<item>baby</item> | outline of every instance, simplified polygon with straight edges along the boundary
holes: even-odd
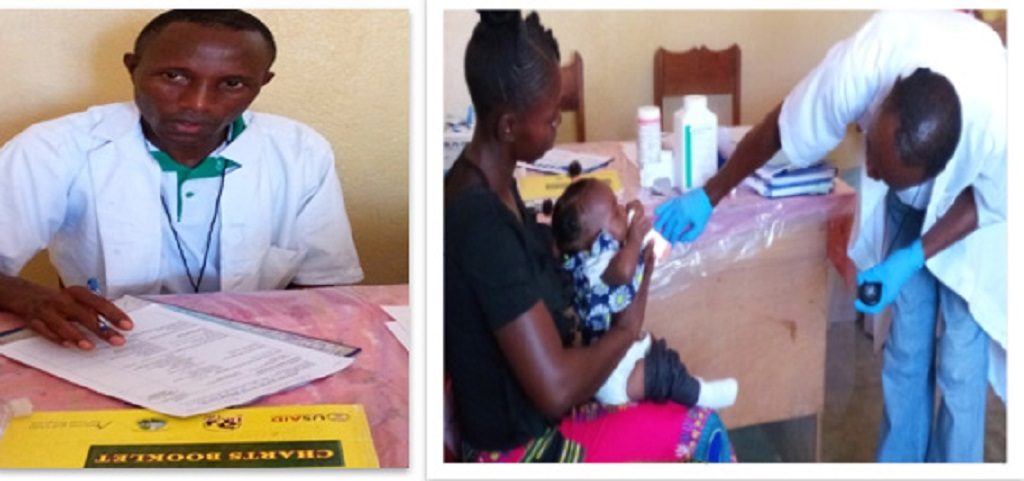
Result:
[[[552,228],[557,245],[564,259],[563,268],[571,274],[574,288],[573,304],[579,316],[584,343],[588,344],[609,329],[613,314],[621,311],[632,301],[642,280],[644,259],[642,252],[651,228],[651,220],[643,215],[643,206],[636,200],[626,206],[620,205],[610,187],[599,180],[583,178],[571,184],[557,201],[552,218]],[[666,346],[664,339],[653,340],[648,332],[631,347],[594,397],[603,404],[622,404],[643,399],[661,402],[671,400],[688,407],[695,405],[717,409],[730,406],[735,402],[738,386],[733,377],[709,382],[690,375],[676,352]],[[637,389],[627,389],[628,380],[642,375],[642,399],[629,394]]]

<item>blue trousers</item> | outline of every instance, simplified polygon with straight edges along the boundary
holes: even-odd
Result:
[[[989,338],[972,316],[964,299],[939,282],[927,268],[923,268],[903,286],[894,303],[891,329],[884,348],[882,379],[884,410],[876,456],[879,462],[983,462]],[[886,240],[890,252],[908,245],[920,236],[924,213],[903,204],[891,190],[886,200],[887,211]],[[936,324],[939,314],[942,320],[941,329],[936,336]],[[938,412],[935,411],[936,386],[938,390]]]

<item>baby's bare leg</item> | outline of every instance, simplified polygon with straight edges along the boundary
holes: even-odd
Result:
[[[627,394],[630,400],[635,401],[639,401],[644,399],[645,384],[644,371],[645,367],[644,360],[640,359],[635,365],[627,381]]]

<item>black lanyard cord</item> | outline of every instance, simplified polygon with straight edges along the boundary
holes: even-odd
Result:
[[[904,212],[901,216],[896,228],[893,236],[889,241],[887,247],[883,248],[883,262],[890,255],[895,243],[897,242],[898,238],[902,233],[902,230],[907,217],[911,212]],[[924,186],[922,184],[915,193],[908,210],[917,210],[916,204],[922,190],[924,190]],[[902,203],[897,194],[893,192],[893,195],[897,195],[897,200]],[[886,210],[888,211],[888,206],[886,206]]]
[[[193,287],[194,293],[198,293],[206,270],[214,226],[218,217],[221,203],[221,199],[224,187],[227,165],[224,165],[221,171],[220,178],[220,182],[216,199],[214,214],[209,225],[204,253],[202,263],[198,273],[198,281],[194,278],[188,265],[183,249],[179,234],[175,227],[166,201],[162,192],[160,197],[165,216],[172,233],[179,253],[180,259],[186,271],[191,286]]]
[[[882,263],[888,258],[899,237],[902,233],[905,222],[912,210],[916,210],[916,204],[919,196],[924,187],[920,185],[909,206],[904,205],[908,208],[902,214],[898,224],[890,239],[883,239],[883,252]],[[869,306],[874,306],[879,302],[881,295],[881,290],[882,286],[880,282],[867,282],[858,285],[858,297],[860,301]],[[886,194],[896,196],[896,201],[902,203],[898,196],[894,191]],[[888,205],[885,205],[886,216],[890,215]],[[888,246],[885,246],[885,240],[889,240]],[[888,203],[888,198],[882,201]],[[885,219],[887,223],[889,219]]]

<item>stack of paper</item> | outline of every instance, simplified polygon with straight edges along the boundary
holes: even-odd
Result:
[[[763,166],[743,182],[764,197],[773,198],[800,195],[819,195],[831,193],[837,169],[822,162],[808,167],[800,168],[789,166]]]
[[[569,174],[570,165],[575,161],[579,163],[581,169],[581,173],[589,173],[607,166],[611,161],[613,157],[591,154],[572,152],[556,148],[552,149],[545,153],[543,157],[531,164],[520,162],[521,166],[527,169],[542,172],[558,174]]]
[[[380,306],[393,320],[386,323],[387,328],[390,330],[407,351],[409,351],[411,340],[411,313],[408,305],[382,305]]]
[[[472,126],[460,125],[446,125],[444,136],[444,171],[447,172],[455,161],[472,139],[473,131]]]
[[[130,311],[135,325],[125,345],[115,347],[100,340],[92,334],[88,334],[96,347],[91,352],[64,348],[39,336],[29,337],[0,344],[0,354],[98,392],[172,416],[187,417],[242,404],[334,374],[352,364],[351,349],[344,348],[327,351],[295,344],[288,340],[265,336],[259,332],[231,327],[223,323],[205,320],[187,312],[155,304]]]

